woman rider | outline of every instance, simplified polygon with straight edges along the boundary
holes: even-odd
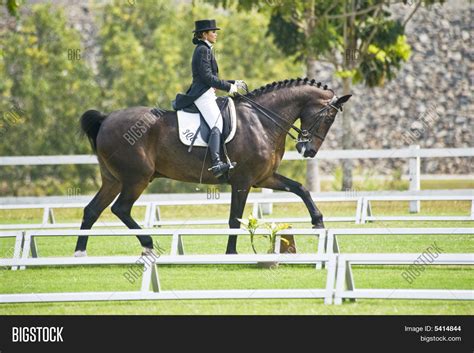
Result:
[[[213,173],[215,177],[220,177],[229,170],[230,165],[221,161],[220,155],[221,139],[223,124],[221,113],[216,101],[215,89],[218,89],[229,92],[231,94],[236,93],[238,89],[244,89],[245,85],[244,81],[222,80],[218,79],[218,66],[212,51],[213,44],[216,43],[218,26],[217,28],[215,20],[200,20],[195,22],[195,26],[193,42],[196,46],[192,59],[192,73],[193,79],[192,84],[185,94],[178,94],[173,104],[174,110],[180,110],[194,103],[201,113],[211,130],[208,145],[210,152],[212,166],[209,170]]]

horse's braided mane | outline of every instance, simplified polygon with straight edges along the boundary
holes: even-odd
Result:
[[[287,79],[276,82],[276,81],[262,86],[250,92],[245,95],[246,96],[254,98],[262,95],[269,92],[283,88],[296,87],[296,86],[305,85],[315,86],[321,88],[322,84],[321,82],[318,82],[314,79],[310,79],[306,77],[306,78]],[[322,88],[323,90],[327,90],[329,86],[325,85]],[[233,98],[236,100],[242,99],[238,96]]]

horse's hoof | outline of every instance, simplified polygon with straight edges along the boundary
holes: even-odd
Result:
[[[79,251],[75,251],[74,256],[75,257],[87,257],[87,253],[86,250],[82,251],[78,250]]]
[[[317,223],[312,226],[313,229],[323,229],[325,228],[324,223],[325,222],[321,221]]]
[[[141,254],[143,256],[148,256],[155,257],[155,258],[159,257],[155,252],[153,249],[149,248],[147,248],[143,247],[143,250]]]
[[[237,251],[233,250],[235,251],[228,251],[230,250],[226,251],[226,255],[237,255],[238,254]]]

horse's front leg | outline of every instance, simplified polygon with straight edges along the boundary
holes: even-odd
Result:
[[[322,214],[315,204],[312,199],[309,191],[301,184],[295,181],[278,174],[274,173],[272,176],[257,184],[257,186],[281,191],[288,191],[293,193],[297,195],[302,199],[306,206],[310,214],[311,218],[311,223],[313,224],[313,228],[324,228],[323,218]]]
[[[242,217],[246,202],[248,194],[250,190],[250,186],[242,186],[232,185],[231,207],[229,221],[229,228],[240,228],[241,225],[238,219]],[[230,235],[228,239],[226,254],[237,254],[236,246],[237,242],[237,235]]]

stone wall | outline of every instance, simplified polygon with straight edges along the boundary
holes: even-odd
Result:
[[[421,148],[472,147],[473,135],[472,131],[474,107],[472,96],[472,80],[474,75],[473,51],[471,18],[474,8],[464,1],[449,1],[443,5],[434,5],[430,9],[420,8],[409,23],[406,32],[408,41],[412,47],[412,54],[409,61],[405,63],[395,78],[384,86],[371,89],[361,86],[354,87],[351,101],[351,113],[353,120],[354,148],[370,149],[393,148],[405,148],[412,144],[419,144]],[[454,158],[422,159],[422,173],[459,174],[470,173],[472,158]],[[356,166],[375,168],[382,173],[397,167],[406,172],[407,162],[402,160],[368,160],[357,162]],[[324,149],[341,148],[341,122],[336,120],[329,137],[324,144]],[[333,77],[331,67],[321,66],[317,76],[327,82],[331,82],[332,88],[341,93],[341,88]],[[412,8],[408,5],[398,5],[394,10],[395,14],[404,18]],[[335,164],[321,162],[324,172],[329,172]]]

